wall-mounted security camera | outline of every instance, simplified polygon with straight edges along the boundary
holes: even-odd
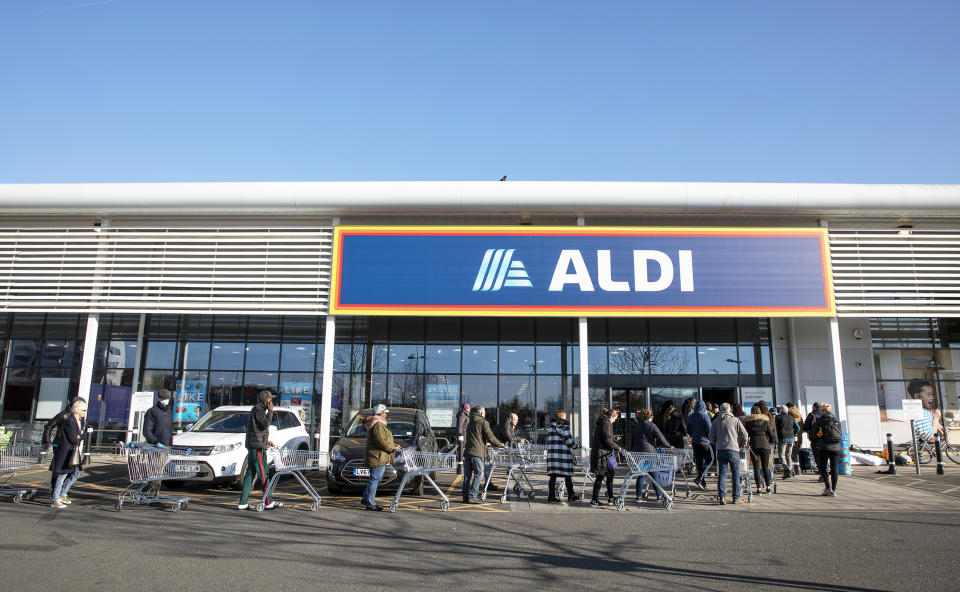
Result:
[[[859,361],[855,363],[857,367],[862,367],[863,365],[863,363]]]
[[[864,330],[861,328],[857,328],[853,329],[852,334],[853,338],[858,340],[863,339],[864,335]]]

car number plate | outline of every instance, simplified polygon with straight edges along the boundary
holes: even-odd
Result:
[[[194,473],[199,472],[199,464],[176,464],[174,468],[174,473]]]
[[[362,476],[369,477],[370,473],[368,468],[355,468],[354,471],[354,476]]]

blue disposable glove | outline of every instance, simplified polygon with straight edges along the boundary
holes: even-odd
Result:
[[[166,447],[163,443],[159,443],[158,442],[157,447],[161,449],[166,448]]]

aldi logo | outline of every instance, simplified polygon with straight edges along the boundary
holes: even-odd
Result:
[[[334,232],[334,252],[329,313],[351,315],[522,316],[763,316],[831,316],[835,314],[826,230],[822,228],[606,227],[405,227],[399,226],[337,227]]]
[[[485,253],[475,280],[472,291],[498,291],[503,287],[533,287],[523,263],[519,260],[512,258],[516,249],[488,249]]]

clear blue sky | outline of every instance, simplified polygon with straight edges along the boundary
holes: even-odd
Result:
[[[0,0],[0,182],[403,180],[570,180],[959,183],[960,175],[960,1],[908,2],[863,1],[749,2],[420,1]]]

